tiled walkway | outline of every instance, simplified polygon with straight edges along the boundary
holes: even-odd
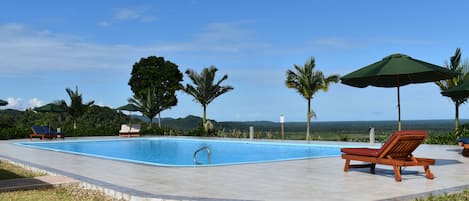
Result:
[[[140,200],[144,198],[179,200],[368,200],[407,199],[418,196],[464,189],[469,187],[469,159],[460,155],[461,148],[454,146],[421,145],[415,153],[416,156],[434,158],[437,162],[431,169],[435,176],[435,180],[429,180],[425,178],[422,167],[410,167],[403,170],[402,182],[395,182],[392,167],[377,165],[376,175],[371,174],[366,170],[353,169],[349,172],[343,172],[344,161],[339,157],[254,164],[210,167],[190,167],[180,168],[151,166],[97,158],[51,151],[41,150],[19,146],[12,143],[26,140],[0,141],[0,158],[6,159],[85,182],[88,187],[101,188],[113,196]]]

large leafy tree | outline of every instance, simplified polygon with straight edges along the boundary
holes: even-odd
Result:
[[[288,88],[293,88],[302,96],[307,100],[308,107],[307,114],[307,123],[306,140],[310,140],[310,123],[311,119],[314,115],[314,113],[311,109],[311,101],[315,93],[320,90],[327,91],[330,83],[337,83],[339,80],[339,75],[333,75],[326,77],[324,75],[320,70],[314,71],[315,65],[315,60],[313,56],[309,61],[304,64],[304,66],[294,65],[295,71],[287,70],[286,75],[287,77],[285,83]]]
[[[84,114],[89,111],[90,107],[94,104],[94,101],[90,101],[86,103],[83,103],[82,93],[81,95],[78,90],[78,86],[77,85],[75,91],[69,88],[66,88],[66,91],[70,99],[70,106],[69,104],[68,106],[64,99],[59,102],[66,108],[67,112],[71,117],[73,122],[73,128],[76,129],[77,127],[77,119]]]
[[[461,62],[461,49],[457,48],[455,51],[454,55],[450,57],[450,59],[449,63],[447,62],[445,66],[449,69],[455,71],[459,73],[459,75],[453,78],[445,80],[437,81],[434,83],[442,90],[440,91],[444,91],[450,88],[458,86],[463,83],[469,80],[469,64],[467,61],[463,62]],[[454,97],[450,97],[453,102],[455,106],[455,129],[458,129],[459,125],[459,107],[466,102],[467,102],[467,98]]]
[[[135,63],[132,70],[129,85],[134,94],[131,102],[132,102],[145,107],[140,107],[143,109],[147,108],[146,116],[152,120],[155,116],[160,114],[164,110],[171,108],[173,106],[177,105],[176,91],[182,88],[181,82],[183,78],[182,74],[179,70],[177,65],[169,61],[167,61],[162,57],[151,56],[146,58],[141,58],[139,62]],[[156,112],[156,114],[152,113]]]
[[[202,105],[203,109],[203,124],[206,129],[206,110],[208,105],[216,98],[221,95],[234,89],[232,86],[221,86],[221,83],[227,79],[228,79],[228,75],[225,74],[221,79],[215,82],[215,75],[218,70],[215,66],[211,66],[207,68],[204,68],[200,74],[192,69],[189,69],[185,72],[192,81],[194,85],[187,84],[183,90],[186,93],[194,97],[194,100]]]

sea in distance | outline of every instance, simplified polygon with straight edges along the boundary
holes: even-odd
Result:
[[[311,133],[323,134],[327,133],[332,134],[368,134],[369,128],[375,128],[376,133],[391,133],[397,130],[397,120],[373,121],[319,121],[311,120]],[[280,131],[281,126],[279,122],[265,121],[222,121],[218,122],[211,119],[215,129],[222,129],[228,132],[234,130],[238,130],[244,132],[249,131],[249,127],[254,127],[255,132],[276,132]],[[432,134],[446,134],[454,130],[454,119],[446,119],[442,120],[402,120],[402,130],[425,130]],[[195,128],[201,121],[200,117],[192,116],[186,116],[188,117],[178,119],[166,118],[162,119],[162,125],[185,131]],[[286,133],[306,132],[306,122],[285,122],[284,127]],[[469,119],[461,119],[459,124],[469,123]]]

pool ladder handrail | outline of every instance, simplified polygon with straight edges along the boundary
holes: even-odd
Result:
[[[200,148],[195,151],[193,156],[194,164],[196,165],[200,165],[204,163],[199,163],[197,160],[197,153],[203,150],[206,150],[208,154],[208,164],[210,165],[211,163],[210,150],[208,146],[206,145],[204,145],[204,146]]]

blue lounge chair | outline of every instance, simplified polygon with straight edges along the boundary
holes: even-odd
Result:
[[[458,145],[464,147],[462,153],[463,156],[468,157],[469,157],[469,137],[463,137],[458,139]]]
[[[46,138],[54,139],[58,137],[64,138],[64,136],[60,131],[59,133],[54,130],[53,128],[49,128],[48,126],[32,126],[32,132],[34,132],[30,134],[30,139],[31,141],[33,137],[39,137],[42,141],[45,137]]]

